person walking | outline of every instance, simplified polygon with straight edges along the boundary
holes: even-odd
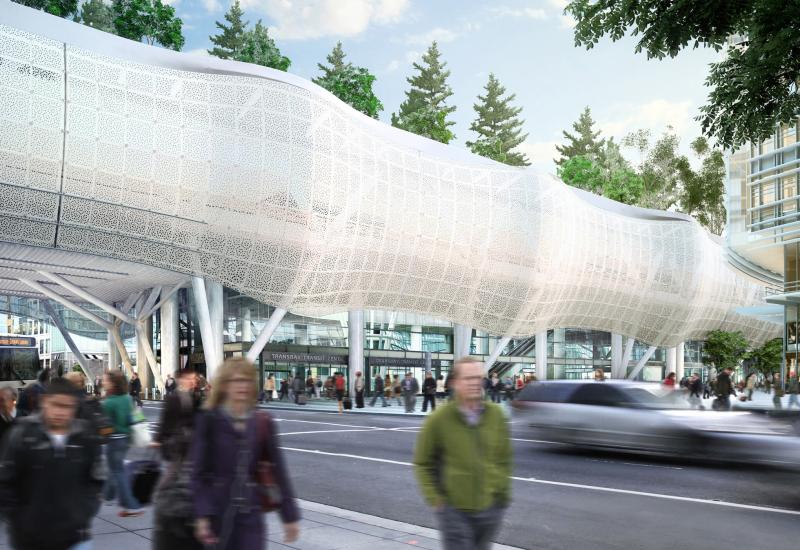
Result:
[[[138,516],[143,513],[141,505],[132,493],[132,489],[124,469],[124,461],[130,445],[131,423],[131,416],[133,412],[133,405],[132,400],[128,393],[125,379],[120,371],[115,370],[105,373],[103,385],[105,389],[106,396],[102,404],[103,411],[111,423],[112,431],[105,446],[106,460],[110,472],[104,488],[104,496],[106,500],[112,500],[116,494],[121,509],[118,515],[122,517]]]
[[[289,388],[289,384],[287,379],[283,378],[280,383],[279,401],[281,401],[285,399],[288,400]]]
[[[774,408],[778,410],[782,409],[782,398],[784,397],[785,393],[784,387],[782,383],[781,378],[779,373],[775,373],[773,377],[774,383],[773,382],[774,389],[773,402]]]
[[[142,403],[141,397],[142,385],[137,373],[133,373],[131,378],[129,387],[130,395],[138,406],[141,407]]]
[[[17,392],[11,387],[0,388],[0,447],[2,446],[3,438],[5,434],[9,431],[16,419],[16,414]]]
[[[269,374],[267,378],[264,383],[263,389],[264,397],[267,402],[272,402],[274,393],[276,388],[274,374]]]
[[[438,400],[443,401],[446,397],[447,390],[446,388],[444,376],[440,373],[436,381],[436,396]]]
[[[307,398],[313,398],[314,396],[315,380],[310,371],[305,382],[305,389]]]
[[[489,550],[511,499],[512,449],[508,424],[501,407],[494,403],[487,403],[482,398],[483,363],[477,358],[467,356],[456,360],[451,373],[454,397],[425,420],[417,440],[413,461],[414,471],[422,494],[428,504],[435,510],[440,528],[442,545],[445,550]]]
[[[394,387],[393,383],[392,378],[389,374],[386,374],[384,382],[385,394],[386,398],[391,402],[394,392]]]
[[[384,392],[385,388],[384,381],[380,374],[376,373],[374,381],[374,393],[372,398],[369,404],[370,407],[374,407],[379,397],[381,398],[383,407],[391,406],[387,402]]]
[[[787,386],[787,393],[789,394],[789,398],[787,406],[787,410],[792,408],[793,405],[800,407],[800,403],[798,401],[798,395],[800,392],[800,384],[798,380],[797,372],[793,371],[790,374]]]
[[[267,534],[263,511],[263,500],[269,486],[274,483],[280,496],[277,505],[283,522],[285,543],[293,543],[298,537],[300,515],[282,453],[278,445],[276,422],[265,412],[256,410],[257,389],[257,370],[252,363],[243,358],[230,358],[218,369],[204,415],[198,415],[190,453],[192,464],[191,484],[195,521],[195,536],[204,545],[219,550],[258,550],[266,547]],[[268,483],[264,477],[270,477],[272,481]]]
[[[39,411],[39,403],[41,395],[45,392],[45,385],[49,382],[50,378],[51,370],[47,368],[41,370],[37,376],[37,381],[21,390],[21,394],[17,406],[17,416],[23,417],[35,414]]]
[[[93,394],[97,397],[99,398],[102,394],[102,378],[99,374],[94,378],[93,385]]]
[[[604,370],[601,368],[599,368],[594,371],[594,381],[600,382],[604,382],[606,380]]]
[[[300,404],[300,397],[304,391],[305,383],[302,376],[296,375],[293,379],[291,384],[291,388],[293,395],[295,404]]]
[[[497,373],[493,373],[490,382],[490,391],[491,401],[495,403],[501,403],[502,383],[498,377]]]
[[[752,396],[755,390],[757,379],[756,373],[752,373],[748,376],[745,387],[746,391],[746,401],[752,401]]]
[[[701,398],[701,392],[703,388],[703,384],[700,378],[697,374],[692,374],[687,383],[687,388],[689,392],[689,398],[688,400],[692,408],[704,409]]]
[[[732,369],[730,367],[723,369],[723,372],[718,375],[714,384],[714,391],[717,398],[714,404],[714,410],[720,410],[727,411],[731,409],[730,400],[730,395],[735,395],[735,390],[732,383],[731,378]]]
[[[190,491],[191,464],[188,460],[188,454],[194,431],[196,416],[201,404],[200,398],[196,391],[197,387],[197,377],[194,371],[188,368],[179,370],[175,391],[167,395],[153,446],[159,448],[167,465],[161,481],[154,496],[154,529],[153,546],[154,550],[202,550],[202,544],[194,537],[194,521],[193,504]]]
[[[662,384],[663,387],[668,390],[675,390],[676,382],[676,373],[670,372],[663,381]]]
[[[427,407],[430,402],[431,411],[435,411],[436,407],[436,382],[431,372],[427,371],[422,386],[423,401],[422,410],[423,413],[427,412]]]
[[[364,400],[365,382],[362,376],[362,372],[356,372],[355,377],[354,388],[356,401],[355,408],[364,408]]]
[[[334,385],[339,414],[343,414],[343,403],[345,395],[346,385],[346,381],[344,375],[340,372],[336,372],[334,379]]]
[[[407,372],[402,383],[401,389],[405,405],[405,413],[412,413],[415,411],[416,397],[419,392],[419,384],[411,372]]]
[[[173,394],[177,389],[177,383],[174,377],[170,374],[165,382],[165,398]]]
[[[7,519],[11,547],[20,550],[89,550],[91,546],[91,522],[99,507],[99,495],[103,482],[101,449],[99,440],[87,422],[76,417],[78,398],[74,387],[68,380],[57,378],[47,384],[40,400],[41,413],[21,419],[8,433],[0,461],[0,508]]]

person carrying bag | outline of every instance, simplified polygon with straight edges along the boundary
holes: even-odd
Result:
[[[300,513],[295,501],[291,484],[276,437],[275,423],[266,413],[255,411],[257,395],[257,372],[252,363],[243,358],[230,358],[219,369],[204,414],[197,416],[194,436],[189,457],[192,463],[191,488],[195,518],[195,535],[201,543],[216,550],[265,549],[266,538],[263,512],[279,510],[284,526],[284,540],[290,543],[298,537]]]

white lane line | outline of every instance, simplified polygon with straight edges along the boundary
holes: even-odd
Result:
[[[343,427],[350,428],[382,429],[380,427],[348,424],[337,423],[333,423],[317,421],[313,421],[290,419],[285,419],[275,418],[276,421],[283,422],[297,422],[313,424],[326,425]]]
[[[331,434],[347,432],[370,432],[381,431],[376,429],[344,429],[342,430],[320,430],[310,431],[288,432],[277,434],[280,436],[294,435],[307,434],[321,434],[319,433]]]
[[[529,477],[528,478],[512,476],[511,479],[524,482],[588,490],[662,499],[713,505],[741,509],[800,516],[800,511],[786,509],[736,503],[718,500],[712,500],[655,493],[621,489],[599,486],[545,480]],[[316,450],[286,447],[280,447],[284,450],[329,456],[333,456],[407,466],[412,466],[412,463],[408,462],[341,453],[335,453]]]
[[[565,445],[564,443],[552,441],[532,439],[516,438],[509,438],[513,441],[526,442],[546,444],[559,445]]]

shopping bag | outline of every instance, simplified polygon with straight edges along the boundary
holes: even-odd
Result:
[[[151,502],[161,474],[160,462],[156,460],[142,460],[127,462],[126,469],[131,485],[132,492],[135,498],[143,505]]]

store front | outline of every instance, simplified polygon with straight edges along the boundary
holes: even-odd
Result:
[[[305,380],[310,375],[314,377],[315,381],[320,379],[324,382],[327,378],[337,372],[342,372],[347,376],[348,355],[314,353],[292,352],[264,351],[261,355],[261,372],[262,380],[267,378],[270,374],[274,375],[276,382],[276,388],[280,387],[280,381],[291,376],[300,376]]]

